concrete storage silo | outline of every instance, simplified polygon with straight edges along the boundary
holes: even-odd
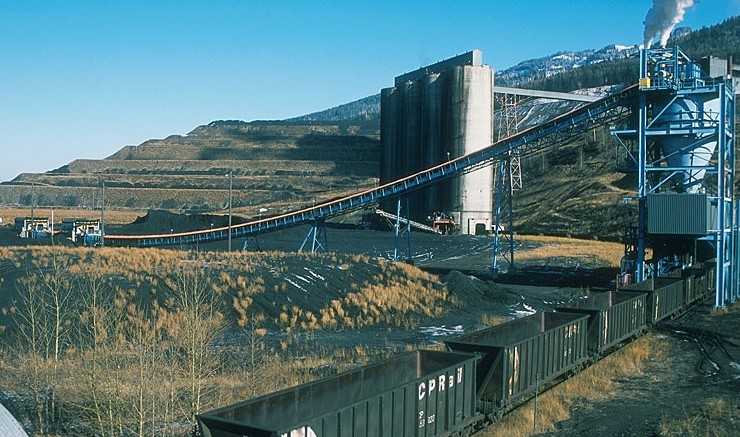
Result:
[[[381,112],[381,132],[385,132],[385,140],[381,144],[381,155],[382,163],[380,167],[380,181],[388,181],[392,180],[394,175],[398,173],[395,163],[395,155],[398,141],[396,137],[398,130],[397,122],[399,117],[395,116],[398,112],[397,106],[396,87],[381,89],[381,107],[387,108]]]
[[[381,183],[388,182],[490,145],[493,140],[492,106],[493,102],[493,73],[489,66],[482,65],[481,51],[476,50],[396,77],[395,86],[381,91],[381,138],[383,154],[381,162]],[[411,219],[423,221],[434,212],[451,213],[462,232],[470,234],[490,231],[493,220],[493,168],[483,168],[413,193],[410,199]],[[383,205],[388,210],[394,205]]]
[[[445,143],[444,131],[445,109],[443,105],[446,90],[444,76],[439,73],[429,73],[423,77],[424,87],[424,104],[422,108],[422,140],[420,146],[420,154],[422,161],[419,167],[430,168],[445,158],[447,149]],[[421,191],[417,197],[419,201],[411,205],[415,211],[428,213],[431,206],[440,204],[441,189],[437,184]]]
[[[464,66],[451,69],[450,91],[451,111],[449,111],[451,130],[452,157],[462,156],[489,146],[493,141],[492,114],[493,107],[492,70],[486,66]],[[459,202],[459,207],[452,210],[460,213],[459,225],[462,232],[473,235],[483,230],[490,230],[493,222],[493,167],[485,167],[452,180],[454,194]]]

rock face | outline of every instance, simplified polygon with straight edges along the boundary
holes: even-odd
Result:
[[[21,174],[11,182],[0,185],[0,203],[25,207],[30,205],[96,209],[101,206],[103,183],[107,208],[158,208],[179,211],[211,211],[223,209],[228,206],[229,184],[228,174],[233,175],[233,206],[247,214],[267,205],[273,211],[312,203],[323,198],[372,186],[377,181],[379,157],[379,127],[377,122],[262,122],[218,121],[197,128],[186,135],[148,141],[138,146],[127,146],[104,160],[76,160],[58,169],[42,174]]]

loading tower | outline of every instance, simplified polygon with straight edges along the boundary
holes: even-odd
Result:
[[[738,258],[737,217],[734,190],[735,159],[734,152],[734,95],[732,79],[728,74],[714,78],[708,76],[678,48],[644,49],[640,51],[640,74],[635,129],[612,131],[626,152],[627,160],[637,172],[637,197],[628,200],[637,201],[638,222],[633,241],[627,245],[632,248],[623,260],[622,270],[639,282],[649,277],[677,274],[683,268],[700,263],[717,263],[715,287],[716,292],[715,307],[722,307],[729,302],[734,302],[738,294],[738,269],[735,264]]]

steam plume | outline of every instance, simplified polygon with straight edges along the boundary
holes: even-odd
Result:
[[[668,39],[675,26],[683,20],[686,9],[694,5],[694,0],[653,0],[653,5],[647,14],[644,23],[644,47],[649,49],[655,37],[660,35],[660,43],[661,47],[665,47]]]

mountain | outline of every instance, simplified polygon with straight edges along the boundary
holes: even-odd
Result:
[[[496,85],[513,86],[541,78],[548,77],[587,65],[627,58],[637,53],[637,47],[611,45],[599,50],[588,50],[577,52],[559,52],[553,55],[537,59],[524,61],[511,68],[496,73]],[[296,121],[320,121],[327,122],[364,120],[379,122],[380,118],[380,93],[325,110],[312,113],[286,120],[291,122]]]
[[[380,118],[380,93],[322,111],[320,111],[286,120],[289,121],[337,121],[341,120],[352,121],[360,120],[373,121],[378,121]]]
[[[637,46],[610,45],[598,50],[570,51],[562,51],[546,57],[524,61],[510,68],[495,73],[495,80],[497,85],[508,86],[516,86],[539,79],[549,77],[589,65],[629,58],[636,55],[639,51]]]
[[[256,216],[262,206],[276,213],[373,186],[377,179],[380,154],[379,141],[379,128],[366,122],[302,122],[268,121],[246,122],[236,120],[214,121],[196,128],[186,135],[175,135],[162,139],[153,139],[136,146],[126,146],[103,160],[77,159],[62,167],[42,174],[21,174],[11,182],[0,184],[0,204],[28,207],[32,205],[95,209],[100,207],[101,187],[104,181],[107,208],[160,209],[182,212],[202,212],[223,211],[228,204],[230,181],[233,186],[233,207],[239,215]]]

